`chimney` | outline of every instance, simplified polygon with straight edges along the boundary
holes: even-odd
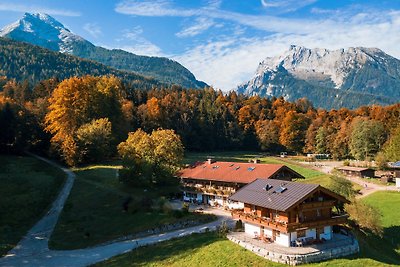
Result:
[[[260,163],[260,160],[258,159],[254,159],[251,161],[255,164]]]
[[[216,162],[216,160],[211,158],[209,158],[208,157],[207,162],[210,166],[211,164]]]

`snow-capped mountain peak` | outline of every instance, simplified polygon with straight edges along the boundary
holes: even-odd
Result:
[[[40,13],[25,13],[21,19],[11,24],[4,27],[0,32],[0,37],[8,37],[21,40],[51,49],[51,50],[69,53],[72,53],[74,42],[88,42],[79,36],[74,34],[62,24],[48,14]]]
[[[400,61],[377,48],[351,47],[347,49],[330,50],[321,48],[310,49],[305,47],[293,45],[282,54],[274,57],[268,57],[259,64],[256,72],[252,79],[238,87],[237,91],[250,95],[273,96],[282,96],[289,100],[294,100],[300,97],[308,97],[318,106],[331,107],[336,105],[319,104],[321,100],[322,91],[326,94],[341,95],[341,92],[363,94],[376,95],[384,97],[393,96],[400,97]]]

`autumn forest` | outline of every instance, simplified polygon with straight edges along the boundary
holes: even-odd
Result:
[[[264,98],[240,95],[234,92],[225,93],[210,88],[200,89],[184,89],[178,86],[160,87],[145,91],[136,83],[125,84],[115,76],[85,76],[72,78],[61,81],[54,79],[44,80],[35,84],[21,83],[3,78],[0,82],[0,124],[2,128],[0,136],[0,150],[4,153],[17,153],[28,150],[57,157],[72,165],[94,162],[117,155],[117,145],[126,140],[129,133],[141,129],[143,133],[151,134],[154,130],[169,129],[179,137],[185,149],[190,151],[245,150],[263,151],[273,154],[285,151],[292,154],[311,153],[327,153],[338,159],[350,158],[359,159],[378,159],[383,162],[388,161],[399,160],[397,145],[400,137],[400,104],[388,106],[364,106],[352,111],[344,108],[337,110],[316,109],[306,98],[289,103],[282,98]]]

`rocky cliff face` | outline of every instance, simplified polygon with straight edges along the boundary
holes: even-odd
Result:
[[[378,104],[390,104],[400,100],[400,61],[376,48],[365,48],[361,47],[335,50],[319,49],[310,49],[298,46],[291,46],[289,50],[279,56],[267,58],[260,63],[255,74],[251,80],[237,87],[238,92],[250,95],[273,96],[282,96],[286,99],[292,101],[302,97],[306,97],[313,102],[315,106],[327,108],[338,108],[342,107],[355,108],[361,105]]]

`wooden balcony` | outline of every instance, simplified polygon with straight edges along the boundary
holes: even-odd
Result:
[[[339,216],[334,216],[330,218],[326,218],[318,220],[310,221],[295,223],[289,223],[287,227],[289,232],[296,231],[296,229],[303,228],[313,228],[326,226],[330,226],[334,225],[343,224],[347,222],[348,215],[337,215]]]
[[[335,201],[334,200],[331,200],[327,201],[317,201],[305,203],[303,203],[299,206],[299,210],[313,210],[319,208],[330,208],[334,206]]]
[[[287,224],[282,222],[275,221],[267,218],[259,217],[255,215],[247,213],[245,213],[242,211],[235,210],[231,212],[233,219],[239,219],[245,222],[263,226],[272,229],[277,230],[281,232],[287,233]]]
[[[213,186],[205,185],[207,186],[197,184],[185,183],[181,185],[182,190],[184,191],[191,192],[195,192],[212,195],[229,197],[231,195],[236,192],[235,188],[223,187]]]
[[[344,215],[334,216],[330,218],[322,219],[313,221],[298,223],[290,223],[288,224],[284,222],[275,221],[270,219],[256,216],[256,215],[237,210],[233,210],[231,214],[234,219],[239,219],[246,222],[258,225],[277,230],[284,233],[293,232],[300,228],[312,228],[321,227],[325,226],[332,225],[342,224],[347,222],[348,215]]]

